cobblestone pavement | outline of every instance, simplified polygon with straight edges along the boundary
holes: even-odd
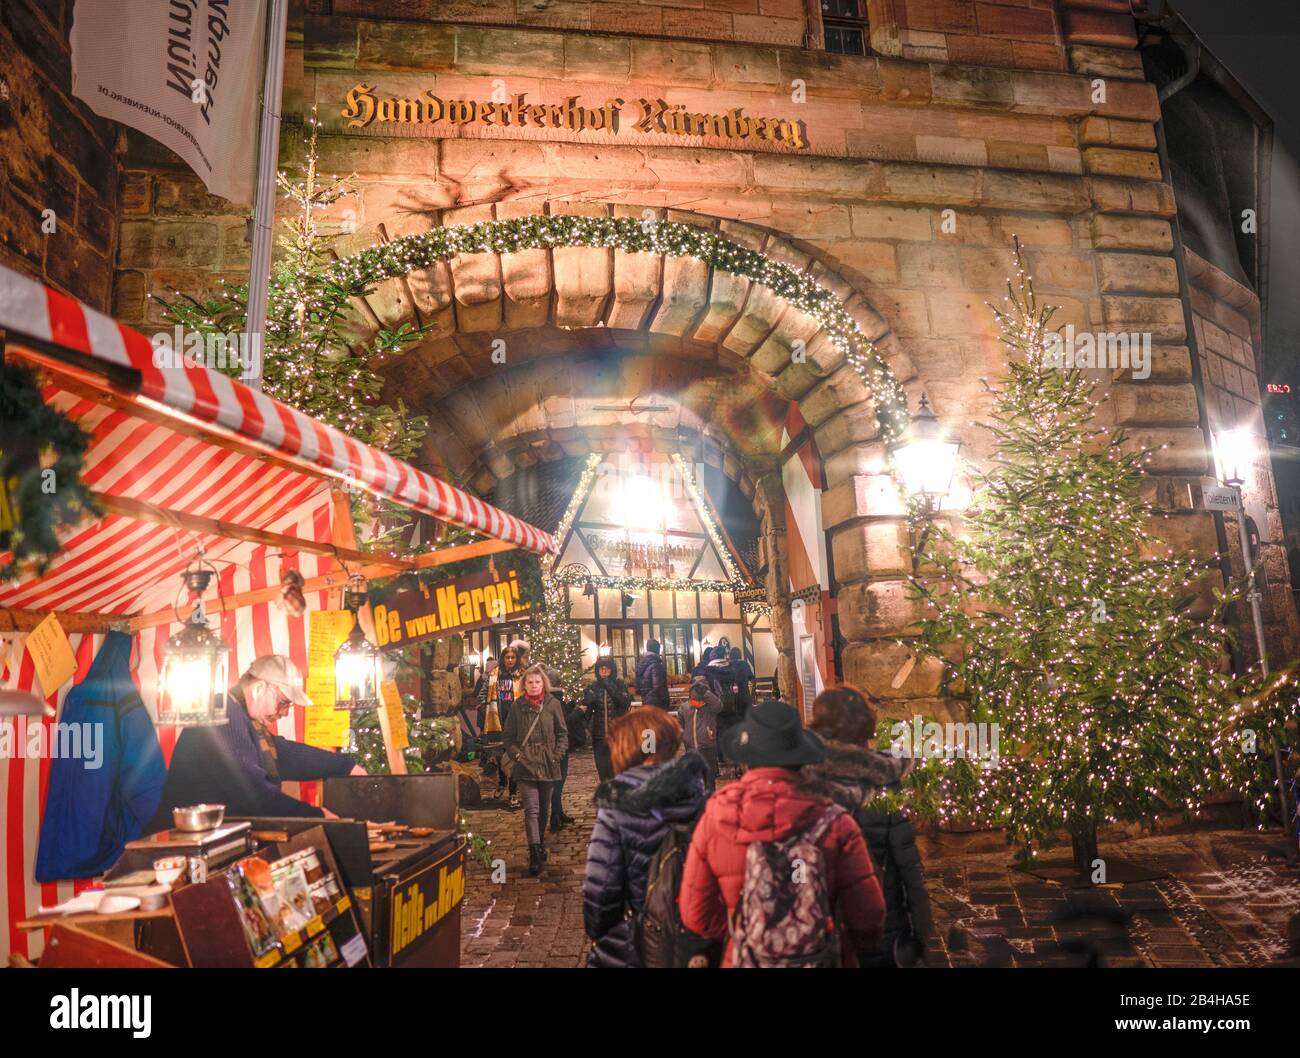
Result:
[[[1121,857],[1162,875],[1152,880],[1080,890],[1049,883],[1010,866],[1008,850],[976,855],[932,851],[925,865],[935,922],[934,947],[947,965],[1082,965],[1097,957],[1107,966],[1202,967],[1260,966],[1289,957],[1288,921],[1300,911],[1300,871],[1286,868],[1274,840],[1246,830],[1215,829],[1131,839],[1101,848],[1101,856]]]
[[[581,886],[585,868],[587,846],[596,815],[593,797],[598,777],[590,750],[571,755],[564,797],[565,811],[577,820],[559,833],[547,833],[548,862],[538,877],[528,875],[527,845],[523,832],[522,811],[497,808],[463,811],[472,830],[488,839],[490,858],[505,860],[505,882],[499,885],[492,881],[492,870],[471,859],[462,909],[461,966],[518,967],[583,967],[589,946],[583,926]]]
[[[930,965],[1072,966],[1099,958],[1106,966],[1259,966],[1288,956],[1287,921],[1300,911],[1300,871],[1287,869],[1267,838],[1243,830],[1215,829],[1127,840],[1102,850],[1102,855],[1121,856],[1165,876],[1119,886],[1074,891],[1014,869],[1007,849],[973,853],[927,840],[926,871],[935,923]],[[505,882],[494,883],[489,868],[471,861],[462,913],[462,966],[583,967],[589,945],[583,929],[581,890],[588,839],[596,816],[592,797],[597,778],[590,751],[571,756],[564,806],[577,822],[546,839],[550,859],[538,877],[529,877],[521,812],[497,808],[464,810],[471,829],[489,839],[491,857],[505,861]]]

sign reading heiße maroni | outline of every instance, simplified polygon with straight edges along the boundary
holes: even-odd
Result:
[[[600,106],[584,106],[576,94],[558,103],[529,103],[526,93],[494,93],[492,100],[442,99],[428,91],[413,99],[378,95],[375,88],[359,82],[348,93],[341,114],[349,128],[367,128],[376,122],[416,128],[440,124],[486,128],[553,130],[617,134],[628,128],[641,133],[734,141],[757,140],[800,151],[808,147],[804,122],[783,117],[750,116],[739,106],[721,113],[699,113],[661,99],[641,98],[630,100],[609,97]]]

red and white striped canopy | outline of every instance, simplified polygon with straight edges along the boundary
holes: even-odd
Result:
[[[150,339],[77,301],[0,266],[0,327],[8,331],[12,354],[40,365],[54,379],[45,399],[80,423],[92,436],[84,481],[99,493],[258,530],[282,533],[329,503],[329,484],[342,483],[542,555],[555,547],[551,535],[212,369],[197,366],[157,367]],[[53,567],[41,578],[0,588],[0,608],[127,614],[170,602],[176,574],[201,543],[212,560],[244,561],[252,546],[225,538],[112,514],[69,534]],[[41,342],[89,356],[83,367],[43,350]],[[138,373],[139,385],[122,383],[123,368]]]

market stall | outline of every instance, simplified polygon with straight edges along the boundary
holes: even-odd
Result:
[[[176,606],[182,576],[200,553],[213,570],[210,586],[193,594],[226,648],[231,680],[257,655],[286,654],[308,675],[310,616],[279,605],[288,587],[298,584],[310,610],[337,610],[350,576],[377,578],[517,548],[541,554],[554,548],[550,536],[466,493],[211,369],[183,362],[159,367],[149,339],[78,302],[6,269],[0,269],[0,326],[6,334],[5,358],[39,370],[44,399],[90,434],[82,480],[103,514],[61,534],[58,553],[43,574],[0,580],[0,690],[29,692],[51,707],[48,716],[10,718],[16,746],[57,744],[63,699],[85,677],[111,632],[131,636],[131,674],[150,716],[156,720],[165,643],[184,623]],[[36,867],[46,796],[58,757],[17,752],[0,757],[0,809],[6,849],[0,861],[0,946],[31,960],[41,955],[43,930],[22,930],[19,924],[91,887],[91,878],[36,880]],[[353,539],[348,495],[357,491],[482,535],[471,543],[409,557],[367,552]],[[307,735],[308,710],[295,706],[279,726],[280,735],[301,740]],[[163,756],[169,756],[177,733],[162,724],[157,732]],[[320,794],[284,784],[307,800]],[[0,567],[13,558],[0,551]]]

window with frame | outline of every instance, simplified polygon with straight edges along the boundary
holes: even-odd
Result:
[[[661,640],[665,665],[670,676],[683,676],[689,674],[692,668],[690,648],[691,638],[689,625],[662,623],[661,628]]]
[[[867,25],[864,9],[865,0],[821,0],[825,48],[827,52],[845,54],[866,55]]]
[[[610,624],[608,631],[609,656],[614,662],[618,673],[623,679],[631,681],[634,677],[640,651],[640,634],[637,626],[620,626]]]

